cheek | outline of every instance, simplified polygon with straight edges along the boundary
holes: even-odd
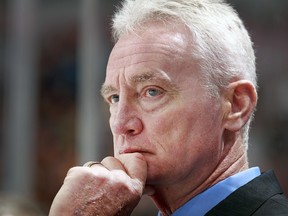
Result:
[[[147,125],[148,134],[150,138],[152,138],[151,142],[158,146],[167,153],[173,151],[178,148],[180,144],[184,142],[188,134],[193,125],[193,121],[187,121],[185,115],[179,113],[178,108],[176,112],[168,111],[170,112],[163,112],[157,116],[149,117],[150,121],[149,120],[149,125]]]
[[[149,118],[151,120],[149,125],[147,125],[148,134],[155,140],[151,140],[151,142],[161,146],[160,147],[168,153],[173,153],[173,155],[177,154],[177,156],[181,157],[181,155],[192,151],[197,152],[201,151],[205,148],[217,148],[214,143],[219,141],[221,132],[221,118],[219,110],[211,110],[208,106],[204,106],[200,104],[193,106],[193,108],[186,106],[182,109],[178,107]]]
[[[118,152],[117,148],[119,146],[114,144],[117,143],[117,137],[113,132],[112,124],[113,120],[112,114],[111,116],[110,114],[109,122],[110,130],[112,134],[113,142],[113,148],[114,156],[118,156]]]

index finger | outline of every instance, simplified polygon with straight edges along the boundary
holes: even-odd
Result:
[[[110,156],[109,156],[105,158],[101,161],[101,163],[102,165],[109,170],[122,170],[126,173],[127,173],[126,169],[123,165],[121,161],[114,157]]]
[[[144,186],[146,181],[147,175],[147,163],[144,156],[142,154],[138,153],[128,153],[126,154],[122,154],[118,156],[118,158],[122,163],[125,168],[128,175],[133,179],[138,179]]]

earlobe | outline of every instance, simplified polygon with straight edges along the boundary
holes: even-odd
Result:
[[[244,80],[240,80],[230,84],[227,89],[225,98],[226,108],[225,113],[227,114],[223,117],[225,118],[224,126],[227,130],[234,131],[238,131],[244,126],[251,116],[256,106],[257,100],[257,95],[256,90],[254,86],[250,81]]]

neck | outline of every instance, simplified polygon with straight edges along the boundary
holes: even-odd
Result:
[[[177,185],[172,185],[160,187],[155,188],[155,193],[151,197],[153,201],[161,212],[163,216],[170,215],[176,210],[183,205],[188,201],[194,197],[208,188],[216,184],[226,178],[244,170],[248,169],[248,165],[246,149],[241,140],[237,140],[231,145],[227,145],[223,152],[223,156],[216,167],[205,180],[196,185],[192,183],[196,182],[191,178],[187,179],[182,182],[178,182]]]

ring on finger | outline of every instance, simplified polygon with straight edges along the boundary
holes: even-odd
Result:
[[[86,162],[83,166],[84,167],[92,167],[94,165],[98,165],[96,164],[101,165],[103,166],[101,162],[93,161],[88,161],[90,162]]]

